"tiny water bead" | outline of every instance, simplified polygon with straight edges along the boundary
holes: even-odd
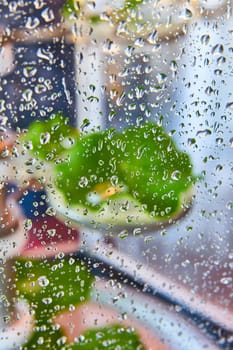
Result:
[[[23,68],[23,74],[26,78],[30,78],[34,77],[37,73],[37,69],[36,67],[32,65],[33,66],[27,66]]]
[[[213,55],[221,55],[224,51],[224,47],[223,45],[218,43],[218,44],[215,45],[212,49],[212,51],[211,51]]]
[[[48,231],[47,229],[48,236],[51,237],[55,237],[56,233],[57,233],[56,229],[49,229]]]
[[[181,179],[182,173],[178,170],[174,170],[176,171],[173,171],[171,175],[171,179],[177,181]]]
[[[55,216],[56,214],[56,209],[52,207],[48,207],[46,211],[46,214],[50,216]]]
[[[32,227],[32,220],[30,219],[26,219],[24,223],[24,227],[25,231],[29,231]]]
[[[52,9],[47,7],[47,8],[44,9],[41,13],[42,18],[48,23],[53,21],[55,17],[54,13]]]
[[[45,298],[42,299],[42,303],[44,303],[46,305],[48,305],[52,303],[53,301],[53,299],[49,297]]]
[[[224,277],[220,279],[220,283],[224,285],[227,285],[232,284],[233,278],[229,276],[228,277]]]
[[[207,44],[209,43],[210,39],[210,35],[206,34],[202,35],[200,39],[202,44],[208,45]]]
[[[46,276],[40,276],[37,281],[38,281],[38,283],[41,287],[45,287],[49,285],[49,281]]]
[[[40,24],[40,22],[39,18],[35,17],[31,17],[29,16],[26,21],[25,25],[26,29],[33,30],[31,29],[36,29]]]
[[[82,178],[81,176],[79,183],[78,182],[79,187],[83,188],[87,187],[87,186],[89,182],[87,178],[83,176]]]
[[[40,136],[40,143],[43,145],[45,145],[49,143],[50,141],[51,136],[49,132],[44,132],[46,133],[41,133]]]

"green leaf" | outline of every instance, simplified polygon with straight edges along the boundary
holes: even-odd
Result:
[[[62,115],[57,114],[47,121],[34,123],[23,141],[31,141],[33,148],[33,156],[49,160],[54,160],[55,184],[62,193],[69,204],[81,206],[90,210],[98,211],[109,198],[116,199],[118,195],[122,191],[134,198],[156,218],[171,217],[177,213],[182,207],[182,194],[188,190],[196,180],[193,174],[191,161],[187,154],[178,150],[174,142],[161,126],[151,122],[138,126],[131,127],[119,133],[111,129],[105,131],[79,136],[77,131],[70,127],[66,119]],[[72,134],[73,144],[67,151],[64,146],[64,140]],[[51,135],[44,145],[41,139],[47,134]]]
[[[113,178],[117,179],[117,183],[129,194],[136,199],[147,208],[148,212],[154,212],[154,218],[169,217],[175,214],[182,206],[181,199],[181,195],[189,189],[196,180],[192,173],[192,167],[190,159],[188,155],[178,150],[175,144],[162,127],[152,123],[147,123],[141,126],[135,126],[127,129],[121,134],[114,132],[110,130],[92,134],[82,137],[72,149],[67,152],[67,160],[56,166],[56,184],[60,190],[64,193],[67,201],[72,204],[76,204],[98,210],[105,200],[97,204],[88,202],[89,195],[95,192],[98,186],[111,186]],[[110,198],[117,198],[117,193]]]
[[[123,350],[143,349],[138,336],[131,328],[123,328],[119,325],[115,325],[102,328],[87,330],[82,336],[83,341],[67,345],[66,339],[61,331],[54,322],[54,315],[68,309],[72,305],[77,305],[89,300],[93,279],[85,264],[72,258],[68,259],[59,259],[47,261],[19,259],[15,263],[16,285],[19,295],[27,300],[35,314],[35,320],[34,331],[26,344],[23,345],[22,350],[37,350],[48,349],[52,350],[101,349],[104,347],[114,350],[119,347]]]
[[[100,350],[104,349],[113,350],[119,349],[124,350],[143,350],[144,348],[140,341],[139,337],[133,329],[129,328],[125,328],[118,325],[115,325],[107,327],[98,329],[91,329],[87,331],[79,338],[81,340],[77,343],[72,344],[66,347],[65,350]]]
[[[64,310],[68,309],[70,305],[77,305],[88,300],[92,286],[93,278],[84,264],[72,258],[68,259],[48,261],[18,259],[15,263],[16,273],[16,284],[19,296],[25,298],[29,303],[31,308],[35,314],[35,330],[27,344],[25,344],[24,350],[35,349],[37,350],[46,348],[59,349],[55,342],[61,338],[61,332],[53,327],[53,318],[55,314]]]
[[[48,120],[42,121],[36,121],[31,124],[29,128],[27,133],[22,137],[22,142],[31,142],[33,147],[33,154],[39,158],[49,161],[53,161],[57,159],[60,155],[67,147],[71,147],[73,143],[75,143],[78,137],[78,133],[76,129],[69,125],[69,119],[64,117],[62,113],[52,114]]]
[[[148,211],[153,212],[156,218],[173,216],[180,206],[180,195],[193,185],[194,178],[192,175],[192,168],[190,160],[187,154],[178,151],[173,141],[165,132],[162,127],[152,123],[148,123],[138,127],[133,127],[125,130],[122,136],[122,141],[125,145],[125,149],[124,156],[120,165],[121,175],[130,193],[141,202],[141,204],[146,205]]]
[[[53,315],[58,311],[68,307],[72,304],[76,305],[88,299],[92,284],[93,279],[91,275],[84,264],[72,258],[68,260],[56,260],[50,261],[30,260],[29,262],[26,260],[16,260],[16,274],[17,288],[23,297],[34,304],[36,314],[43,318],[49,314]]]
[[[104,188],[106,184],[110,186],[112,177],[118,175],[118,164],[122,155],[114,144],[113,139],[114,132],[111,130],[106,130],[108,131],[90,134],[82,137],[76,145],[63,156],[69,159],[55,166],[56,175],[56,186],[62,191],[65,196],[67,201],[72,204],[76,204],[85,205],[86,207],[98,209],[98,205],[92,204],[88,199],[88,197],[91,192],[95,192],[95,186],[102,184]]]
[[[55,328],[51,326],[51,321],[50,323],[48,319],[48,322],[43,325],[36,325],[35,330],[30,337],[26,344],[23,345],[22,350],[45,350],[43,349],[57,350],[64,349],[63,338],[64,336],[60,330],[56,330]]]

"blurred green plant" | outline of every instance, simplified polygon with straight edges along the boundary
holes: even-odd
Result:
[[[76,144],[67,152],[63,154],[65,160],[55,166],[56,178],[56,184],[69,203],[84,206],[91,210],[98,210],[109,197],[113,200],[126,194],[140,203],[150,213],[156,218],[164,218],[174,216],[182,205],[182,194],[192,187],[193,183],[196,179],[192,173],[192,166],[189,156],[185,153],[178,151],[174,143],[161,126],[153,123],[146,124],[125,129],[123,133],[116,133],[113,129],[82,136]]]
[[[68,344],[65,335],[55,322],[55,316],[65,311],[75,307],[89,300],[94,280],[86,265],[78,260],[71,257],[67,258],[49,260],[19,259],[15,261],[16,287],[18,296],[26,299],[29,303],[31,311],[34,313],[35,323],[33,332],[27,343],[23,345],[22,350],[40,350],[44,349],[61,350],[88,350],[97,349],[101,350],[104,348],[103,344],[109,344],[108,349],[112,350],[118,347],[126,350],[144,349],[140,343],[138,335],[130,329],[118,325],[114,325],[101,328],[91,329],[83,332],[80,342]]]
[[[72,305],[76,305],[88,300],[90,293],[93,279],[85,265],[71,258],[68,260],[60,259],[52,261],[46,260],[33,260],[20,259],[15,262],[16,272],[16,286],[19,296],[24,298],[28,301],[35,318],[35,323],[34,330],[28,342],[23,346],[23,350],[40,350],[49,348],[54,350],[61,349],[63,344],[61,339],[64,335],[60,329],[54,325],[53,321],[56,314],[67,309]]]
[[[44,122],[36,122],[31,125],[28,133],[25,138],[32,141],[33,149],[37,156],[48,160],[59,159],[59,161],[51,163],[53,167],[55,184],[62,193],[69,204],[82,206],[92,211],[96,211],[109,202],[125,196],[129,199],[138,203],[155,219],[171,218],[181,210],[183,202],[183,197],[192,187],[197,178],[193,174],[193,168],[189,157],[186,153],[179,151],[171,138],[160,125],[150,122],[143,125],[130,127],[119,133],[112,129],[86,134],[80,134],[66,124],[66,118],[59,115],[59,127],[53,135],[49,144],[41,144],[41,134],[51,133],[51,126],[57,125],[57,118]],[[73,142],[69,149],[62,147],[56,137],[60,140],[67,134],[72,134]]]
[[[66,350],[91,350],[95,349],[98,350],[102,350],[106,348],[109,350],[114,350],[118,349],[123,350],[145,350],[143,345],[140,342],[138,335],[130,328],[125,328],[118,325],[114,325],[112,326],[99,329],[97,333],[96,330],[88,330],[85,334],[84,341],[80,343],[68,346]]]

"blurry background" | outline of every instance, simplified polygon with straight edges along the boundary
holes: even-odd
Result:
[[[191,210],[186,216],[169,227],[145,236],[129,238],[130,244],[126,246],[125,241],[117,241],[118,249],[134,256],[150,271],[155,271],[165,277],[168,284],[166,288],[174,292],[174,298],[183,293],[185,302],[208,317],[231,331],[233,330],[232,307],[233,262],[232,201],[232,126],[233,98],[232,94],[233,60],[232,32],[233,28],[231,1],[221,1],[212,3],[212,9],[209,2],[202,2],[200,8],[191,14],[185,10],[186,2],[169,2],[161,7],[157,20],[166,19],[173,14],[174,21],[186,22],[181,32],[174,36],[169,34],[142,48],[137,40],[132,54],[128,45],[120,41],[118,53],[113,55],[103,55],[104,66],[101,84],[106,84],[106,93],[103,97],[105,114],[101,116],[103,125],[120,129],[128,125],[142,122],[146,120],[160,121],[175,140],[179,148],[190,154],[196,174],[203,174],[203,180],[195,187],[195,199]],[[60,34],[56,37],[46,39],[51,27],[59,29],[61,19],[59,11],[64,1],[27,1],[3,1],[0,5],[0,29],[7,44],[1,48],[0,55],[10,49],[13,62],[8,73],[0,77],[0,108],[1,122],[14,130],[18,128],[27,128],[33,120],[47,118],[54,112],[61,110],[69,117],[72,124],[76,124],[77,111],[81,107],[76,103],[81,98],[85,106],[82,83],[77,82],[77,69],[80,56],[80,48]],[[224,331],[217,327],[215,332],[221,346],[230,349],[233,339],[224,337]],[[32,40],[27,32],[41,28],[47,29],[42,39]],[[31,214],[31,207],[36,195],[32,198],[24,199],[26,213]],[[122,101],[114,97],[113,89],[117,87],[122,94]],[[100,68],[94,66],[92,74],[94,82],[99,83],[93,72]],[[112,75],[112,82],[105,81],[105,76],[109,78],[109,70]],[[153,7],[153,19],[156,20],[156,7]],[[161,285],[165,282],[161,278]]]

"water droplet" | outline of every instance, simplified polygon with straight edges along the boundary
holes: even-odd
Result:
[[[181,13],[180,15],[180,19],[181,18],[185,20],[190,20],[188,19],[192,18],[193,15],[191,10],[187,8],[184,8]]]
[[[135,89],[135,94],[137,99],[138,99],[142,98],[145,92],[145,89],[141,86],[137,86]]]
[[[83,130],[88,127],[91,123],[89,119],[87,119],[87,118],[83,120],[81,126],[80,127],[81,131],[85,131]]]
[[[216,44],[212,49],[212,54],[217,55],[222,54],[224,51],[224,46],[221,44]]]
[[[232,149],[233,147],[233,137],[232,138],[231,137],[229,141],[229,145]]]
[[[44,343],[44,338],[43,337],[39,337],[37,341],[37,342],[39,345],[43,345]]]
[[[42,59],[48,61],[52,64],[54,63],[54,56],[52,52],[48,50],[40,48],[37,51],[37,56]]]
[[[128,57],[131,57],[133,53],[135,50],[136,49],[132,46],[127,46],[124,52],[126,53],[124,54]]]
[[[135,236],[139,236],[140,235],[142,231],[141,228],[137,227],[139,228],[134,228],[133,231],[133,235]]]
[[[165,83],[167,79],[167,75],[164,73],[158,73],[156,76],[158,83],[161,84]]]
[[[178,68],[177,63],[175,60],[172,60],[170,63],[170,69],[175,72],[175,70],[176,72]]]
[[[142,147],[138,147],[137,152],[136,159],[141,159],[141,157],[142,157],[144,152],[146,151],[146,147],[144,146],[140,146]]]
[[[222,75],[222,70],[220,69],[215,69],[214,72],[215,75],[218,76]]]
[[[126,96],[125,92],[122,92],[120,96],[118,97],[116,101],[116,105],[119,107],[124,105],[124,101]]]
[[[24,150],[33,150],[33,146],[32,141],[28,141],[26,142],[22,145],[22,146]]]
[[[118,236],[120,239],[124,239],[128,237],[128,231],[126,230],[121,231],[118,235]]]
[[[39,285],[42,287],[45,287],[49,285],[49,281],[46,276],[40,276],[37,280]]]
[[[150,235],[146,236],[145,235],[144,242],[147,243],[148,243],[154,238]]]
[[[28,67],[24,67],[23,70],[23,75],[27,78],[28,78],[32,77],[36,75],[37,71],[36,67],[32,66],[26,66]]]
[[[134,43],[136,47],[138,47],[142,48],[144,46],[145,42],[144,38],[137,38]]]
[[[212,134],[211,130],[207,129],[203,129],[205,130],[201,130],[197,131],[196,136],[204,137]]]
[[[153,69],[152,70],[152,66],[146,66],[145,69],[145,74],[147,74],[151,73]]]
[[[119,182],[118,176],[114,175],[110,178],[110,179],[112,186],[117,186],[118,184],[118,180]]]
[[[12,1],[8,3],[10,4],[8,5],[10,13],[11,12],[16,12],[17,10],[18,5],[16,1]]]
[[[88,183],[88,179],[87,178],[83,176],[82,178],[81,176],[79,183],[78,181],[78,185],[82,188],[83,188],[87,187]]]
[[[75,337],[75,343],[83,343],[85,341],[85,337],[82,335],[77,336],[79,337]]]
[[[233,202],[231,201],[230,201],[226,204],[226,208],[229,210],[232,210],[233,208]]]
[[[209,96],[210,96],[215,93],[215,90],[210,86],[209,86],[205,89],[205,93]]]
[[[182,260],[181,265],[182,267],[186,267],[190,265],[190,260],[187,259],[183,261]]]
[[[120,209],[122,212],[127,212],[129,209],[129,202],[127,201],[125,201],[121,204]]]
[[[137,106],[137,104],[136,103],[132,103],[128,105],[128,110],[131,111],[136,110]]]
[[[106,39],[103,44],[103,52],[108,53],[112,50],[114,42],[112,40],[108,39]]]
[[[232,283],[232,277],[224,277],[220,279],[220,283],[224,285],[230,285],[228,284]]]
[[[55,216],[56,214],[56,210],[52,207],[48,207],[46,211],[46,214],[50,216]]]
[[[226,58],[224,56],[220,56],[217,60],[217,64],[220,65],[225,63],[226,62]]]
[[[174,170],[176,171],[173,171],[171,175],[171,179],[177,181],[181,179],[181,172],[178,170]]]
[[[220,164],[219,163],[216,167],[216,171],[221,171],[223,168],[224,167]]]
[[[25,262],[25,267],[27,268],[31,268],[33,265],[31,261],[30,260]]]
[[[24,223],[24,229],[27,231],[31,229],[32,227],[32,220],[30,219],[26,219]]]
[[[229,110],[233,110],[233,102],[229,102],[226,104],[226,108],[231,109]]]
[[[63,259],[65,257],[65,253],[64,252],[60,252],[55,256],[59,259]]]
[[[62,139],[62,146],[67,149],[71,148],[75,143],[76,142],[75,138],[71,137],[66,137],[66,139],[65,137],[63,141]]]
[[[147,40],[150,44],[155,44],[157,39],[157,32],[158,31],[154,30],[148,35]]]
[[[130,69],[126,67],[118,73],[118,76],[121,77],[127,77],[129,75]]]
[[[26,23],[25,22],[25,27],[30,30],[37,28],[40,24],[40,20],[36,17],[28,17]]]
[[[216,144],[219,145],[223,144],[224,140],[224,139],[219,137],[217,138],[216,139]]]
[[[64,291],[59,291],[56,295],[57,298],[61,298],[65,295]]]
[[[5,100],[1,99],[0,102],[0,113],[4,112],[6,109],[6,107]]]
[[[42,84],[37,84],[35,87],[35,91],[38,95],[39,94],[46,92],[47,90],[46,86]]]
[[[35,9],[37,9],[37,10],[42,8],[47,4],[43,1],[45,0],[35,0],[34,3]]]
[[[50,229],[48,230],[47,231],[49,237],[54,237],[56,234],[56,229]]]
[[[196,139],[194,138],[188,138],[187,142],[189,146],[192,146],[196,144]]]
[[[126,21],[120,21],[118,25],[117,24],[117,28],[116,32],[117,36],[125,35],[126,33],[126,36],[129,32],[128,30]]]
[[[54,14],[53,10],[50,8],[45,8],[41,13],[42,18],[46,21],[44,22],[48,22],[46,23],[53,21],[55,17]]]
[[[40,144],[45,145],[43,144],[48,144],[50,142],[50,138],[51,136],[49,132],[44,132],[46,133],[41,133],[40,136]]]
[[[75,259],[71,257],[68,262],[69,262],[69,265],[73,265],[75,263]]]
[[[30,102],[32,100],[33,92],[31,89],[26,89],[22,94],[23,99],[27,102]]]
[[[46,298],[43,298],[42,301],[44,304],[48,305],[52,303],[52,298],[48,298],[50,297]]]
[[[210,39],[210,35],[206,34],[204,34],[203,36],[202,34],[200,41],[201,39],[201,43],[207,45],[208,44]]]

